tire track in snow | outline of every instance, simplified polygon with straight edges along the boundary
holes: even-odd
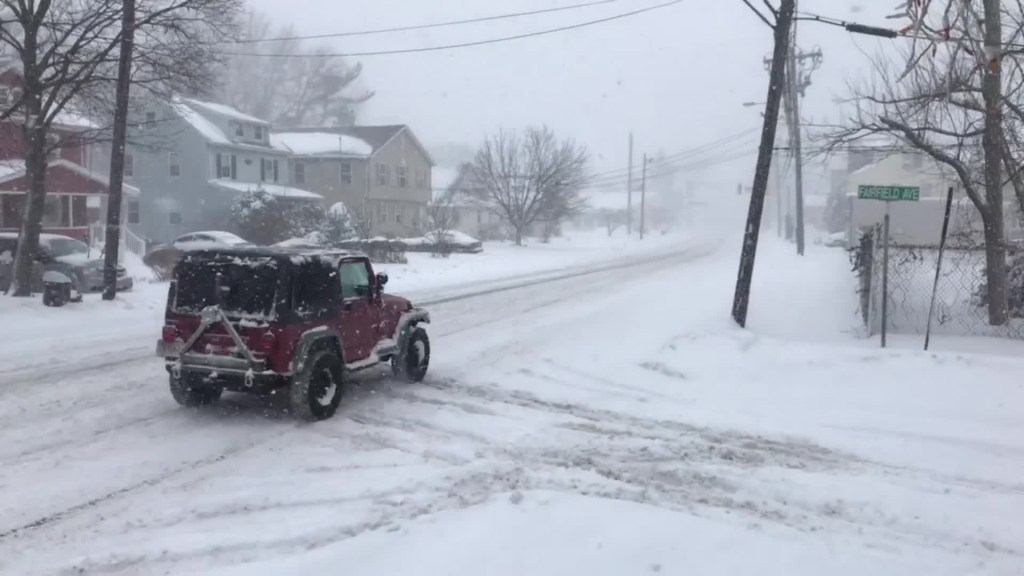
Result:
[[[592,285],[573,284],[571,289],[554,298],[539,300],[532,298],[513,304],[512,308],[518,311],[525,303],[528,309],[535,310],[556,305],[570,299],[579,297],[581,293],[591,293],[605,289],[613,281],[621,281],[621,276],[603,280],[599,275],[626,270],[635,271],[641,267],[663,268],[679,263],[687,262],[712,253],[716,247],[701,247],[654,258],[634,259],[627,265],[618,263],[584,271],[576,271],[556,277],[533,280],[510,287],[492,288],[458,296],[443,298],[444,302],[428,301],[431,305],[443,306],[449,303],[492,295],[591,276],[599,277]],[[46,515],[1,533],[0,540],[9,539],[14,536],[50,527],[72,517],[79,517],[121,498],[128,497],[184,474],[228,459],[241,452],[266,442],[270,436],[255,444],[232,447],[217,454],[185,463],[150,477],[110,491],[80,503]],[[350,413],[343,407],[342,416],[350,416],[352,421],[373,429],[386,429],[395,425],[394,418],[388,419],[386,406],[382,414],[364,413],[357,408]],[[161,421],[170,413],[181,410],[175,407],[142,421],[130,421],[99,431],[91,437],[87,436],[82,444],[93,444],[99,435],[108,436],[146,422]],[[413,428],[429,424],[424,420],[412,422],[405,418],[406,423]],[[108,370],[118,362],[105,362],[93,370]],[[475,317],[474,310],[461,312],[466,318]],[[145,357],[137,360],[152,361],[147,349]],[[507,320],[502,309],[499,320]],[[62,446],[66,451],[74,446]],[[452,433],[438,430],[438,434]],[[479,437],[470,441],[483,441]],[[146,385],[140,382],[140,388]]]

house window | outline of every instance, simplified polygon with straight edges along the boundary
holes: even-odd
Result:
[[[269,162],[265,159],[260,158],[260,181],[266,181],[267,179],[268,163]]]
[[[182,214],[178,211],[171,211],[168,215],[168,220],[169,224],[174,225],[180,225],[182,221]]]
[[[142,127],[144,129],[151,128],[155,128],[155,124],[157,119],[157,115],[155,111],[146,112],[145,118],[145,122]]]
[[[226,178],[235,179],[237,176],[237,160],[235,155],[216,153],[216,172],[219,178]]]
[[[416,169],[416,180],[415,184],[417,189],[424,189],[427,187],[426,184],[425,171],[422,169]]]
[[[127,223],[136,225],[140,223],[140,209],[138,200],[131,199],[127,201]]]
[[[6,106],[10,106],[13,102],[10,90],[6,88],[0,88],[0,105]]]
[[[293,180],[295,184],[301,185],[305,185],[305,164],[301,162],[296,162],[293,167]]]
[[[134,157],[132,152],[126,150],[124,153],[124,166],[123,173],[125,177],[134,177]]]
[[[262,142],[263,138],[263,130],[262,126],[254,126],[254,139]]]
[[[170,152],[168,156],[169,162],[169,175],[172,177],[179,177],[181,174],[181,170],[180,161],[178,153],[174,152]]]
[[[241,124],[237,124],[236,122],[235,127],[235,136],[238,137],[244,137],[244,126]]]
[[[397,179],[399,187],[406,188],[408,185],[407,172],[407,168],[404,166],[397,166]]]
[[[388,186],[389,175],[388,168],[386,164],[377,164],[377,186]]]
[[[273,180],[275,183],[279,182],[279,160],[274,158],[273,163]]]
[[[340,178],[342,183],[347,184],[351,184],[353,180],[353,170],[352,163],[347,161],[343,161],[340,165]]]
[[[70,217],[69,196],[65,195],[47,195],[44,201],[44,211],[42,221],[43,227],[70,227]]]

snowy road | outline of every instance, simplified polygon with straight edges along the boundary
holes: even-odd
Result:
[[[1020,440],[1003,441],[985,425],[1016,435],[1019,421],[920,403],[920,411],[944,411],[945,426],[977,432],[977,441],[941,447],[943,457],[974,457],[968,471],[926,463],[934,442],[916,440],[893,423],[913,427],[900,410],[874,412],[872,446],[901,447],[919,458],[911,463],[871,457],[841,429],[845,413],[779,410],[777,406],[819,398],[815,387],[775,388],[769,395],[742,384],[796,363],[795,355],[727,327],[696,326],[704,296],[721,292],[720,267],[710,261],[719,246],[697,243],[679,252],[603,269],[566,270],[562,279],[525,278],[473,289],[483,294],[436,296],[432,311],[433,367],[425,384],[410,386],[371,376],[353,384],[336,418],[313,425],[295,423],[280,402],[233,396],[200,412],[181,409],[170,399],[162,366],[149,353],[151,334],[137,344],[146,354],[113,353],[73,376],[57,365],[46,380],[10,371],[0,379],[0,574],[527,574],[763,574],[766,564],[779,574],[1017,574],[1024,561],[1023,530],[1006,512],[1024,504],[1024,484],[992,470],[1024,461]],[[830,351],[801,370],[839,360]],[[765,422],[782,433],[760,433]],[[750,356],[760,345],[768,356]],[[669,357],[648,357],[661,348]]]
[[[181,514],[181,518],[159,520],[161,532],[182,523],[234,522],[238,512],[199,511],[213,486],[224,481],[271,509],[260,494],[279,481],[307,500],[321,483],[350,484],[346,469],[362,469],[361,458],[376,458],[387,435],[406,429],[413,431],[426,425],[417,422],[459,409],[487,413],[473,387],[456,381],[457,368],[483,365],[531,347],[508,328],[547,324],[550,313],[569,301],[585,303],[588,296],[613,293],[619,283],[641,282],[649,275],[711,253],[713,245],[688,249],[681,253],[650,256],[630,264],[590,266],[487,283],[427,299],[436,321],[431,327],[435,359],[431,378],[422,389],[407,388],[376,377],[365,378],[350,390],[341,417],[318,426],[296,425],[280,407],[242,396],[231,396],[215,408],[197,413],[178,408],[168,396],[165,373],[152,352],[153,332],[88,360],[85,367],[57,363],[44,370],[30,362],[0,376],[0,532],[0,550],[15,549],[2,557],[0,567],[11,573],[49,573],[91,550],[103,550],[101,563],[159,563],[192,557],[204,565],[206,552],[177,550],[169,559],[162,550],[143,550],[136,538],[158,542],[130,527],[155,529],[152,505]],[[216,553],[226,562],[245,558],[249,546],[264,547],[245,538],[246,545],[234,544],[235,552]],[[442,434],[435,446],[441,462],[459,457],[443,455],[456,447]],[[227,546],[216,539],[199,548]],[[142,568],[123,565],[124,573],[137,573]],[[278,533],[276,548],[288,549]],[[292,538],[300,549],[305,535]],[[17,567],[2,564],[18,558]],[[215,508],[236,506],[222,501]],[[573,313],[588,308],[572,306]]]

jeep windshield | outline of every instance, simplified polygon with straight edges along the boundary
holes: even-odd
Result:
[[[184,259],[178,266],[173,310],[177,313],[188,314],[199,314],[206,306],[217,305],[230,317],[253,319],[267,319],[275,316],[275,300],[278,288],[280,271],[278,262],[272,258],[263,256],[198,256]]]

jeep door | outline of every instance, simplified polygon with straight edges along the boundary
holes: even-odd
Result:
[[[342,304],[341,332],[346,363],[356,363],[368,358],[378,342],[378,337],[376,327],[379,322],[379,307],[376,302],[370,264],[365,258],[350,258],[342,261],[339,266],[339,275],[341,284]]]

